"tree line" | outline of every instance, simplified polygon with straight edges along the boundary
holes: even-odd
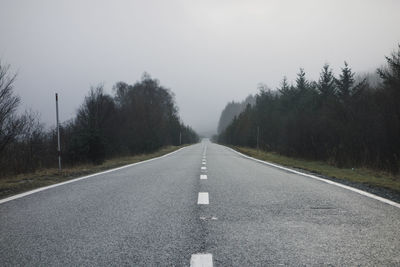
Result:
[[[339,167],[356,167],[363,166],[398,173],[400,164],[400,44],[398,50],[386,58],[386,65],[376,71],[380,78],[380,82],[374,85],[369,83],[366,78],[356,82],[355,74],[346,62],[339,75],[335,76],[329,64],[323,65],[318,82],[306,79],[305,71],[301,68],[294,84],[289,84],[288,80],[284,77],[280,87],[275,90],[262,88],[256,97],[256,102],[254,106],[248,105],[244,111],[234,119],[229,125],[218,137],[219,142],[231,145],[255,147],[289,156],[315,160],[323,160]]]
[[[158,80],[151,78],[148,74],[144,74],[141,80],[131,85],[124,82],[119,82],[114,85],[112,95],[106,93],[102,86],[92,87],[83,101],[74,118],[60,125],[60,129],[63,164],[69,166],[85,163],[101,164],[104,160],[117,156],[133,155],[143,153],[152,152],[164,146],[186,144],[198,142],[198,137],[195,131],[181,122],[172,92],[161,85]],[[20,115],[18,109],[21,100],[13,91],[13,86],[16,76],[10,74],[9,66],[0,63],[0,178],[5,176],[34,171],[41,168],[57,167],[57,135],[55,127],[46,130],[40,121],[38,115],[30,111]]]
[[[227,104],[223,110],[220,116],[217,129],[217,133],[219,134],[223,132],[226,128],[232,121],[234,117],[239,115],[240,113],[244,111],[248,104],[253,105],[255,104],[255,98],[254,96],[250,94],[243,101],[239,102],[232,101]]]

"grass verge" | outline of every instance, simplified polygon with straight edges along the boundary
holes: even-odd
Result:
[[[353,169],[349,168],[339,168],[328,164],[328,163],[320,161],[313,161],[295,158],[287,157],[273,152],[259,151],[255,149],[244,147],[234,147],[232,148],[242,153],[261,160],[279,164],[284,166],[297,168],[332,178],[335,178],[374,187],[385,188],[400,194],[400,175],[393,175],[389,173],[365,168],[357,168]]]
[[[45,169],[39,170],[33,173],[27,173],[14,176],[5,177],[0,179],[0,199],[13,195],[34,189],[62,182],[75,178],[111,169],[125,165],[142,161],[161,156],[182,148],[184,146],[167,146],[153,153],[136,155],[132,156],[118,157],[106,160],[103,164],[100,165],[84,164],[66,168],[60,173],[57,168]]]

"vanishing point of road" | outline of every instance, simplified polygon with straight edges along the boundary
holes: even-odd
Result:
[[[304,266],[326,265],[339,266],[400,266],[400,208],[328,183],[266,165],[244,157],[223,146],[204,141],[157,159],[82,179],[8,201],[0,202],[0,266],[7,266],[160,266]]]

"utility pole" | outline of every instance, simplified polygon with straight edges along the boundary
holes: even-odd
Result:
[[[182,143],[181,141],[182,139],[182,134],[180,131],[179,140],[179,145],[183,144]]]
[[[55,93],[56,103],[56,120],[57,126],[56,124],[57,130],[58,148],[57,153],[58,151],[58,158],[59,172],[61,172],[61,153],[60,138],[59,123],[59,119],[58,102],[58,95],[59,94]]]
[[[259,126],[257,126],[257,149],[259,152]]]

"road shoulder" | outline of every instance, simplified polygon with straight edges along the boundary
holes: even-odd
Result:
[[[243,156],[265,164],[298,174],[325,181],[331,184],[336,184],[347,189],[363,194],[363,193],[357,191],[365,192],[367,196],[374,198],[387,203],[393,206],[400,208],[400,192],[387,188],[376,186],[371,185],[371,184],[352,181],[342,178],[332,177],[308,170],[301,168],[278,164],[280,163],[267,161],[266,162],[265,158],[254,153],[255,149],[249,150],[248,148],[232,147],[226,147]],[[370,193],[373,196],[369,196]]]
[[[0,180],[0,204],[18,198],[58,186],[110,172],[129,167],[171,155],[186,147],[187,146],[168,146],[170,147],[165,147],[153,153],[111,159],[100,165],[79,165],[75,167],[64,169],[60,174],[57,169],[46,169],[38,172],[25,174],[3,179]]]

